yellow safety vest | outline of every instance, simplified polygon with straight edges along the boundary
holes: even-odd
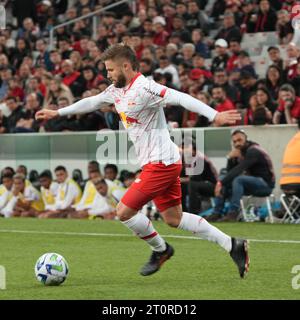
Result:
[[[289,142],[285,150],[285,151],[283,159],[283,163],[281,173],[280,185],[293,184],[300,184],[300,132],[298,132]]]

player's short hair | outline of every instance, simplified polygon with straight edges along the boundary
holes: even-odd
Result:
[[[106,164],[104,168],[104,172],[106,169],[112,169],[117,175],[118,171],[118,167],[114,164]]]
[[[52,175],[50,170],[44,170],[39,176],[39,178],[48,178],[52,180]]]
[[[102,53],[101,59],[103,62],[109,60],[115,60],[124,59],[130,62],[134,71],[138,71],[139,69],[139,64],[138,60],[134,51],[131,47],[127,45],[122,43],[118,43],[118,44],[113,45],[106,49],[103,54]]]
[[[63,166],[57,166],[54,171],[57,172],[58,171],[62,171],[67,172],[66,168]]]
[[[26,178],[25,179],[25,175],[17,173],[17,175],[16,173],[13,177],[13,179],[18,179],[23,181],[24,183]]]

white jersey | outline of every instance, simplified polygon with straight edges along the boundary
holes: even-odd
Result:
[[[150,162],[155,162],[159,161],[167,165],[177,162],[180,158],[178,147],[172,142],[168,129],[163,108],[166,104],[177,105],[181,105],[191,111],[199,113],[204,115],[212,121],[217,112],[213,109],[196,99],[186,94],[166,87],[146,78],[139,72],[125,88],[117,88],[113,85],[109,86],[105,91],[96,96],[84,99],[68,107],[61,109],[58,111],[61,116],[72,114],[90,112],[98,109],[103,104],[114,104],[116,109],[125,128],[128,132],[130,138],[135,146],[136,154],[142,166]]]

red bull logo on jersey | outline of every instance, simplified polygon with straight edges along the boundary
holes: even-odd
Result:
[[[132,124],[141,124],[138,120],[138,119],[131,117],[126,115],[125,112],[121,112],[120,115],[120,117],[125,127],[125,128],[129,128]]]

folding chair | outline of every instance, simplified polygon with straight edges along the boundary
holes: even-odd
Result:
[[[282,223],[289,223],[287,222],[294,223],[300,223],[300,198],[296,196],[293,192],[289,191],[284,191],[284,192],[280,197],[280,201],[285,211],[283,218],[281,220]]]
[[[245,196],[240,200],[241,210],[242,217],[245,222],[251,222],[258,221],[261,219],[260,218],[256,211],[258,207],[264,204],[266,204],[268,214],[269,222],[272,223],[274,222],[273,213],[272,214],[271,198],[274,199],[274,195],[272,193],[271,195],[263,197],[253,196]]]

